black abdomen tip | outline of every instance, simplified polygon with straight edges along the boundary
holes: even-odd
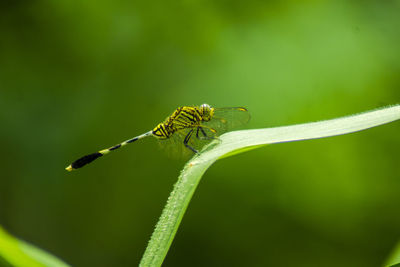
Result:
[[[70,165],[73,169],[77,169],[82,167],[100,157],[104,155],[96,151],[96,153],[94,153],[84,156],[81,158],[75,161]]]

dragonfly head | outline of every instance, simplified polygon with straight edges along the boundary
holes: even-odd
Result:
[[[214,110],[210,105],[206,104],[202,104],[200,107],[200,112],[203,121],[209,121],[213,117],[214,111]]]

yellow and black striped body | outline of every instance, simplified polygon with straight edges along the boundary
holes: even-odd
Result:
[[[159,139],[168,139],[176,132],[183,129],[192,129],[200,126],[202,122],[211,120],[214,113],[214,108],[211,108],[208,104],[204,104],[197,107],[192,107],[186,106],[177,108],[164,122],[157,125],[153,130],[136,137],[132,138],[121,143],[94,153],[86,155],[80,158],[67,167],[66,170],[71,171],[82,167],[100,157],[128,144],[151,135]],[[191,138],[192,130],[189,135],[185,139],[184,144],[193,151],[197,153],[198,152],[187,144],[187,141]]]
[[[80,158],[69,165],[66,170],[71,171],[82,167],[98,158],[122,147],[128,144],[149,136],[153,136],[161,140],[170,139],[174,133],[181,131],[185,134],[183,144],[195,153],[199,153],[195,148],[191,146],[189,142],[193,134],[197,139],[206,140],[214,139],[217,132],[216,129],[210,127],[210,126],[202,123],[215,119],[225,126],[227,125],[227,121],[221,117],[221,109],[215,109],[206,103],[199,106],[185,106],[177,108],[165,121],[157,125],[154,129],[143,134],[127,140],[118,144],[91,154],[86,155]],[[225,108],[228,112],[236,111],[247,112],[247,109],[240,107],[235,108]],[[210,135],[206,133],[205,128],[206,129],[213,134]],[[186,128],[188,131],[183,132]],[[249,117],[247,117],[246,122],[247,122]]]
[[[165,121],[157,125],[152,131],[153,136],[159,139],[167,139],[171,137],[174,133],[180,130],[194,128],[201,126],[202,122],[210,121],[213,117],[214,109],[209,106],[210,105],[205,104],[198,107],[185,106],[177,108]]]
[[[67,167],[66,166],[66,170],[71,171],[82,167],[100,157],[109,153],[114,150],[118,149],[130,143],[134,142],[138,140],[152,135],[151,131],[148,132],[133,138],[127,140],[123,142],[106,149],[101,150],[97,152],[90,154],[84,156],[75,161]]]

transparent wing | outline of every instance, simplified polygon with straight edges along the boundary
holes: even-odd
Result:
[[[197,150],[200,151],[202,147],[213,139],[225,132],[237,128],[246,124],[250,119],[250,115],[246,108],[240,107],[229,107],[227,108],[215,108],[213,118],[208,122],[202,123],[200,127],[183,129],[176,132],[169,138],[164,140],[159,140],[160,145],[166,150],[168,155],[174,158],[184,159],[193,155],[193,151],[192,151],[184,145],[185,138],[192,129],[193,131],[191,137],[188,142],[188,145]]]
[[[238,128],[248,123],[250,119],[250,114],[245,107],[227,107],[225,108],[214,108],[214,115],[212,119],[208,122],[203,123],[204,126],[212,128],[216,130],[218,136],[225,132],[233,129]]]
[[[186,147],[184,144],[185,137],[189,134],[190,130],[194,129],[191,137],[188,142],[188,145],[199,151],[200,151],[203,146],[209,142],[216,134],[212,132],[207,129],[203,129],[202,133],[200,129],[194,128],[189,128],[187,129],[183,129],[174,133],[170,138],[163,140],[159,140],[160,146],[165,150],[169,157],[177,159],[186,159],[194,155],[193,151]]]

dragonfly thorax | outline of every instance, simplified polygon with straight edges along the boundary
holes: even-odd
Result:
[[[175,131],[171,131],[170,127],[168,127],[168,124],[164,123],[160,123],[152,130],[152,134],[156,137],[160,139],[166,139],[170,137]]]
[[[177,108],[165,121],[159,124],[152,130],[152,134],[159,139],[167,139],[172,136],[176,132],[185,129],[189,129],[198,127],[202,124],[200,123],[209,121],[213,118],[214,110],[209,104],[204,104],[196,107],[186,106]]]

